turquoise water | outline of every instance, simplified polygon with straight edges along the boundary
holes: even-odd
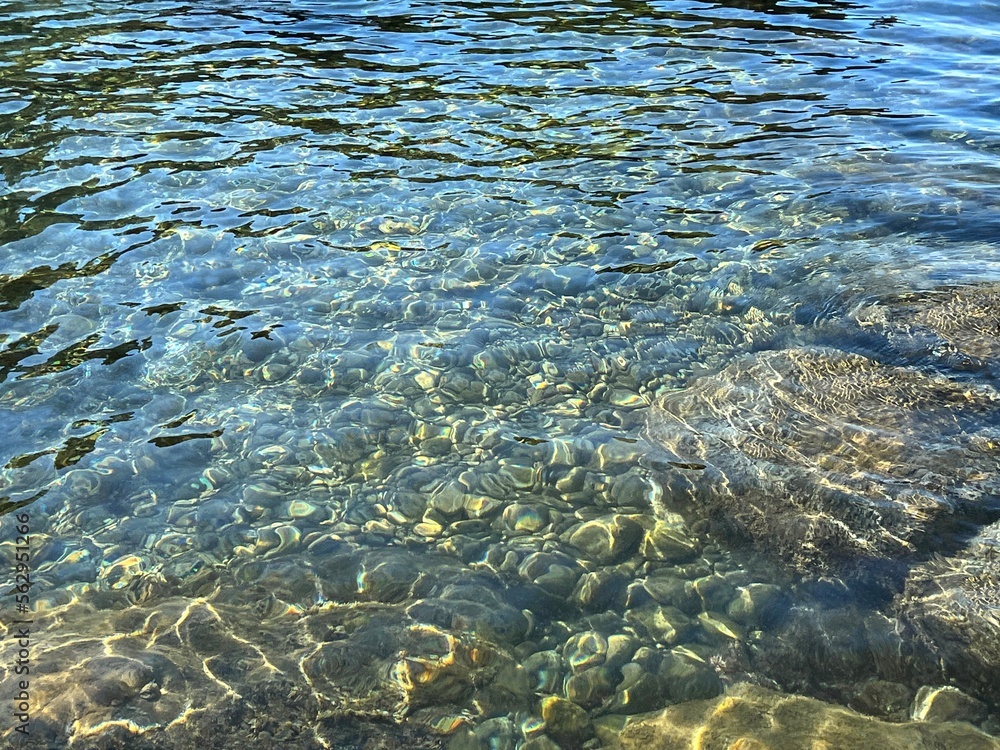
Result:
[[[880,334],[870,311],[944,289],[1000,282],[1000,98],[1000,13],[991,3],[699,2],[77,2],[0,2],[0,498],[0,547],[14,560],[16,514],[31,514],[34,737],[115,743],[162,734],[187,747],[199,721],[217,721],[220,748],[245,729],[235,705],[291,746],[363,746],[366,738],[492,748],[599,743],[585,723],[712,696],[751,673],[760,684],[865,708],[852,690],[877,678],[906,688],[952,681],[996,710],[972,666],[929,677],[923,666],[874,663],[876,630],[920,663],[923,642],[896,634],[890,591],[839,596],[716,532],[671,493],[672,479],[648,416],[660,401],[749,354],[830,345],[981,390],[992,405],[995,328],[981,327],[974,364]],[[862,646],[817,633],[853,656],[782,667],[733,655],[788,636],[786,609],[869,623]],[[774,617],[743,616],[733,603],[752,585],[774,586]],[[992,406],[948,434],[959,452],[994,426]],[[543,715],[554,697],[583,706],[572,731]],[[961,483],[993,490],[994,463],[974,457]],[[14,602],[0,602],[8,630]]]

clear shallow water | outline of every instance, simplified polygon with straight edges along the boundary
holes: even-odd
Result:
[[[642,710],[714,694],[732,675],[732,645],[768,637],[766,623],[733,621],[728,606],[749,583],[781,584],[795,602],[814,593],[675,515],[644,430],[650,405],[749,352],[818,344],[883,355],[892,348],[840,323],[891,297],[1000,279],[997,64],[1000,60],[1000,16],[991,5],[803,3],[250,3],[0,3],[0,383],[2,496],[32,513],[36,608],[54,612],[39,668],[58,676],[104,652],[113,631],[126,649],[159,649],[184,675],[158,699],[103,706],[76,731],[81,736],[127,709],[135,726],[182,725],[185,701],[216,707],[268,674],[308,688],[321,711],[406,717],[404,725],[450,731],[444,740],[514,747],[539,733],[546,697],[574,698],[594,716],[632,713],[620,665],[606,657],[610,637],[630,638],[625,660],[659,676]],[[185,624],[200,607],[229,634],[219,643],[197,633],[168,642],[152,630],[105,620],[130,606]],[[758,670],[782,688],[847,701],[847,684],[887,675],[846,671],[838,686]],[[261,606],[268,626],[290,638],[285,665],[254,634]],[[339,642],[373,673],[355,685],[328,650]],[[36,721],[65,722],[75,709],[49,701],[40,677]],[[666,554],[646,545],[658,517],[678,540]],[[687,582],[696,596],[650,595],[651,579]],[[237,670],[201,666],[255,644]],[[364,626],[345,622],[341,605],[367,612]],[[311,625],[336,611],[333,639]],[[945,374],[989,383],[988,372]],[[487,666],[468,655],[477,648],[493,653]],[[319,741],[304,728],[295,741]]]

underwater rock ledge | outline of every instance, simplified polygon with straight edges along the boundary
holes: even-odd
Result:
[[[867,600],[866,591],[877,595],[865,605],[888,615],[874,635],[875,653],[895,655],[878,668],[897,680],[918,684],[946,678],[990,703],[1000,689],[1000,471],[1000,394],[991,385],[962,382],[913,368],[892,366],[837,349],[813,347],[763,352],[748,356],[665,397],[648,415],[647,436],[664,449],[668,460],[659,472],[667,510],[680,512],[753,557],[775,559],[808,584],[839,579],[855,601]],[[914,315],[912,330],[972,330],[978,353],[988,356],[981,316],[972,315],[974,326],[949,322],[970,317],[967,292],[945,298],[942,309]],[[777,677],[784,689],[806,687],[795,680],[781,682],[782,664],[799,664],[796,651],[810,652],[811,630],[793,621],[786,627],[791,659],[781,658],[782,649],[756,658],[767,677]]]
[[[903,593],[897,604],[899,617],[930,650],[954,679],[968,683],[983,696],[1000,695],[1000,522],[984,528],[960,553],[950,557],[936,557],[912,570]]]
[[[736,685],[726,694],[714,699],[684,703],[632,720],[620,732],[610,723],[601,724],[599,734],[608,747],[623,750],[800,750],[806,748],[835,748],[839,750],[870,750],[875,747],[885,750],[999,750],[1000,741],[981,732],[968,724],[957,722],[930,723],[912,722],[897,724],[881,721],[807,697],[787,695],[751,685]]]
[[[903,564],[929,552],[958,550],[977,525],[994,518],[1000,510],[1000,393],[990,386],[956,382],[915,370],[885,365],[862,356],[826,347],[763,352],[735,361],[715,375],[701,378],[684,390],[666,396],[648,415],[647,434],[667,451],[672,469],[661,473],[667,505],[695,519],[708,519],[715,534],[762,549],[800,573],[843,576],[846,580],[898,583],[905,571]]]
[[[911,362],[925,362],[962,372],[995,377],[1000,371],[1000,284],[978,284],[932,290],[928,292],[904,294],[861,309],[854,317],[858,325],[882,338],[891,352],[904,357]]]

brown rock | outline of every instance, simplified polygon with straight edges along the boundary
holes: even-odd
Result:
[[[933,724],[918,722],[894,724],[866,717],[849,710],[806,697],[786,695],[750,685],[739,685],[717,699],[679,704],[630,722],[616,738],[605,737],[611,746],[624,750],[785,750],[804,750],[818,748],[842,750],[931,750],[1000,750],[1000,741],[962,723],[943,723]]]

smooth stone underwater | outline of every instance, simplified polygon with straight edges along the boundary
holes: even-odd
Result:
[[[672,469],[662,473],[666,504],[710,521],[716,534],[745,542],[801,572],[878,580],[886,569],[898,576],[898,563],[924,552],[957,547],[969,526],[962,524],[1000,512],[1000,455],[993,447],[1000,438],[1000,394],[990,386],[959,383],[915,370],[884,365],[862,356],[827,348],[804,348],[749,355],[665,398],[649,412],[648,435],[667,452]]]
[[[932,290],[928,292],[906,294],[860,309],[854,317],[863,328],[885,338],[894,350],[908,357],[940,362],[959,370],[970,371],[985,371],[995,376],[1000,373],[996,368],[1000,355],[1000,288],[995,284],[978,284]]]
[[[791,696],[750,685],[739,685],[716,699],[678,704],[658,713],[637,718],[628,724],[617,737],[612,727],[602,735],[610,747],[620,750],[802,750],[806,748],[835,748],[839,750],[869,750],[874,747],[890,750],[998,750],[1000,742],[967,724],[914,722],[894,724],[862,716],[852,711],[802,696]]]
[[[971,686],[983,697],[994,696],[1000,693],[1000,522],[985,528],[971,540],[967,547],[951,556],[937,556],[912,570],[897,605],[900,618],[940,661],[949,676]]]
[[[945,288],[884,298],[831,325],[839,332],[839,345],[867,350],[865,355],[824,345],[749,354],[661,399],[647,417],[647,435],[666,452],[657,459],[666,509],[678,511],[754,556],[775,559],[804,581],[819,599],[848,601],[875,585],[879,612],[851,606],[814,611],[805,600],[793,607],[767,641],[758,642],[734,662],[750,673],[807,694],[832,696],[881,716],[900,718],[902,698],[927,685],[949,678],[987,702],[1000,691],[1000,634],[996,520],[1000,514],[999,394],[992,381],[997,350],[997,286],[988,284]],[[753,611],[768,587],[754,583],[728,604],[728,616],[752,627],[760,621]],[[795,678],[820,669],[824,658],[830,667],[827,681]],[[809,653],[827,654],[814,664],[804,655]],[[868,686],[851,695],[852,680]]]

